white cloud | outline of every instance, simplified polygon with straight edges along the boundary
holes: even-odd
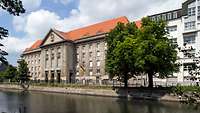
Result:
[[[62,18],[54,12],[42,9],[33,11],[34,12],[29,13],[25,16],[21,17],[15,17],[13,20],[13,25],[17,32],[18,31],[24,31],[26,34],[25,38],[21,39],[13,37],[9,39],[6,40],[9,41],[4,43],[7,44],[8,50],[10,52],[18,52],[26,48],[28,44],[29,44],[35,39],[40,38],[44,38],[44,37],[50,28],[55,28],[59,30],[66,31],[76,28],[78,28],[86,25],[105,20],[106,19],[114,18],[120,16],[126,16],[132,21],[139,19],[145,16],[170,10],[174,9],[181,8],[182,2],[182,0],[127,0],[80,0],[79,5],[77,9],[72,9],[68,17],[64,18]],[[40,6],[41,2],[41,0],[23,0],[24,4],[28,9],[28,10],[32,10],[36,9]],[[59,2],[64,4],[68,4],[73,0],[54,0],[55,2]],[[19,45],[14,48],[11,46],[15,44]]]
[[[3,49],[7,51],[7,52],[11,54],[12,53],[21,52],[31,45],[33,43],[34,39],[30,38],[29,39],[25,38],[21,38],[10,36],[6,38],[1,41],[4,45],[4,48]]]
[[[15,16],[12,23],[13,23],[13,27],[14,27],[16,31],[23,31],[26,23],[24,22],[26,22],[26,18],[23,17],[25,16]]]
[[[38,11],[30,13],[26,18],[27,18],[26,24],[24,28],[24,31],[29,35],[27,36],[40,38],[44,36],[44,34],[46,34],[50,28],[55,26],[55,24],[59,19],[60,21],[60,17],[56,14],[52,12],[45,10],[38,10]]]
[[[26,9],[26,12],[28,12],[36,9],[39,8],[40,4],[41,5],[42,0],[21,0],[25,9]]]

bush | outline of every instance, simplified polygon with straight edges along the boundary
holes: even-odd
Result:
[[[172,88],[172,92],[178,95],[182,95],[184,93],[193,92],[200,93],[200,87],[198,86],[183,86],[177,85],[177,86]]]

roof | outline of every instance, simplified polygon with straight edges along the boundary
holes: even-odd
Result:
[[[26,48],[25,51],[28,51],[33,50],[39,48],[42,42],[42,40],[38,40],[34,42],[30,48]]]
[[[60,31],[56,30],[52,30],[55,32],[60,34],[58,35],[61,35],[65,40],[69,40],[73,41],[81,39],[86,37],[93,36],[106,33],[110,32],[111,30],[115,28],[118,23],[122,23],[126,24],[129,23],[129,19],[128,21],[127,17],[123,16],[121,17],[120,17],[112,19],[106,21],[91,25],[77,29],[71,31],[65,32]],[[42,40],[38,40],[34,43],[33,44],[31,47],[26,49],[25,51],[29,51],[35,49],[36,49],[46,40],[44,39]],[[141,26],[141,22],[140,20],[135,22],[137,27],[140,28]]]
[[[136,21],[135,22],[136,26],[139,28],[141,28],[142,24],[142,21],[140,20]]]
[[[117,23],[121,22],[122,23],[129,23],[129,21],[125,16],[121,16],[123,17],[120,17],[109,20],[99,23],[95,24],[85,27],[74,30],[67,32],[60,32],[61,35],[67,40],[72,40],[72,41],[80,39],[85,37],[94,36],[100,34],[107,33],[113,29],[114,29],[117,24]]]

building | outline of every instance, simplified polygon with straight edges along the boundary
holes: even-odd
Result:
[[[128,23],[130,21],[125,17],[120,17],[113,19],[109,20],[99,23],[67,32],[63,32],[53,29],[50,30],[44,38],[43,40],[39,40],[34,43],[31,47],[26,49],[23,53],[23,58],[28,64],[30,70],[30,74],[33,80],[38,80],[42,81],[51,82],[83,83],[98,84],[107,83],[109,80],[107,73],[105,71],[105,56],[107,48],[106,44],[105,39],[106,34],[117,25],[118,22],[124,23]]]
[[[109,20],[99,23],[67,32],[63,32],[53,29],[50,30],[44,38],[43,40],[39,40],[34,43],[31,47],[26,49],[23,53],[23,58],[27,61],[31,74],[33,80],[42,80],[47,82],[49,81],[54,82],[55,79],[58,83],[62,81],[69,83],[76,82],[78,83],[105,84],[109,82],[109,78],[107,73],[105,71],[105,57],[107,46],[106,47],[105,37],[108,32],[116,26],[118,22],[127,23],[130,21],[125,17],[120,17],[113,19]],[[182,64],[179,73],[173,73],[169,79],[161,80],[154,77],[154,81],[158,82],[185,83],[190,82],[190,76],[188,73],[188,71],[194,63],[193,59],[187,57],[181,50],[189,50],[189,52],[195,55],[199,52],[200,48],[200,0],[183,0],[182,7],[174,10],[153,15],[147,16],[151,19],[155,21],[161,19],[167,21],[167,28],[169,32],[169,38],[173,44],[179,45],[177,49],[179,58],[178,62]],[[141,25],[140,21],[136,22],[137,27]]]
[[[191,82],[190,77],[191,79],[190,73],[189,75],[188,71],[192,66],[195,63],[192,58],[190,58],[182,52],[184,50],[189,52],[197,57],[198,54],[200,49],[200,4],[200,0],[183,0],[182,7],[179,9],[177,9],[170,11],[148,16],[153,20],[155,20],[155,21],[160,19],[168,21],[167,22],[167,28],[169,32],[169,36],[168,36],[171,41],[178,46],[178,50],[177,48],[178,54],[178,58],[179,58],[178,62],[181,64],[179,73],[174,73],[172,78],[174,78],[173,82],[184,83],[182,84]]]

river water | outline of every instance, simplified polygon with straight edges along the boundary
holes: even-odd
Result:
[[[20,110],[21,112],[22,113],[200,113],[200,106],[192,106],[178,103],[174,102],[165,102],[134,100],[120,99],[104,97],[86,96],[77,95],[59,94],[46,93],[26,92],[27,93],[22,92],[0,91],[0,113],[4,112],[9,113],[19,113]]]

